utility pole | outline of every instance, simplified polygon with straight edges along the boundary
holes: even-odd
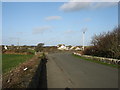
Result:
[[[83,51],[84,49],[84,36],[85,32],[83,32]]]
[[[19,50],[20,46],[20,38],[18,36],[17,40],[18,38],[18,43],[17,41],[18,46],[17,46]]]
[[[84,28],[82,33],[83,35],[83,48],[82,46],[83,50],[84,52],[84,45],[85,37],[85,33],[87,29],[88,28]]]
[[[19,37],[18,39],[18,47],[19,45]]]

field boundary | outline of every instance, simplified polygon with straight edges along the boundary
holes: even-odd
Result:
[[[39,64],[41,59],[41,55],[36,55],[31,58],[31,59],[20,64],[15,68],[14,68],[8,72],[3,75],[3,82],[2,86],[3,90],[5,88],[27,88],[32,78],[33,77],[36,70]]]
[[[78,53],[75,52],[72,54],[80,57],[83,59],[91,61],[98,63],[107,65],[115,67],[118,67],[120,64],[120,60],[116,59],[109,58],[99,57],[86,55],[82,55]]]
[[[47,72],[46,67],[47,59],[46,58],[42,58],[40,61],[40,64],[39,64],[37,69],[33,77],[31,82],[30,83],[27,88],[47,88]]]

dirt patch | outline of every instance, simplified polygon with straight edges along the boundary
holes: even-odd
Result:
[[[40,64],[40,59],[41,61],[40,56],[41,55],[35,55],[33,58],[21,64],[17,67],[8,72],[3,75],[3,80],[2,85],[3,83],[2,87],[3,89],[6,88],[27,88],[32,79],[32,78],[36,71],[39,64]]]
[[[22,52],[22,53],[9,50],[7,50],[2,53],[4,54],[17,54],[24,55],[28,55],[30,53],[24,52]]]

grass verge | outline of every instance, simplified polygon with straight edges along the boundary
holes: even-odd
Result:
[[[105,63],[100,61],[90,59],[76,55],[73,54],[73,56],[74,56],[83,60],[91,61],[92,62],[97,63],[108,66],[116,68],[120,68],[120,66],[118,65]]]
[[[21,63],[26,62],[24,61],[28,60],[34,56],[32,55],[24,55],[10,54],[2,54],[2,69],[3,73],[6,73],[7,72],[13,68],[17,66]]]

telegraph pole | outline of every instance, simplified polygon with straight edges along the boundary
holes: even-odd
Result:
[[[84,52],[84,45],[85,37],[85,33],[87,29],[88,28],[84,28],[82,33],[83,35],[82,34],[83,38],[83,48],[82,46]]]
[[[85,32],[83,32],[83,51],[84,49],[84,36]]]
[[[18,47],[19,45],[19,37],[18,39]]]

